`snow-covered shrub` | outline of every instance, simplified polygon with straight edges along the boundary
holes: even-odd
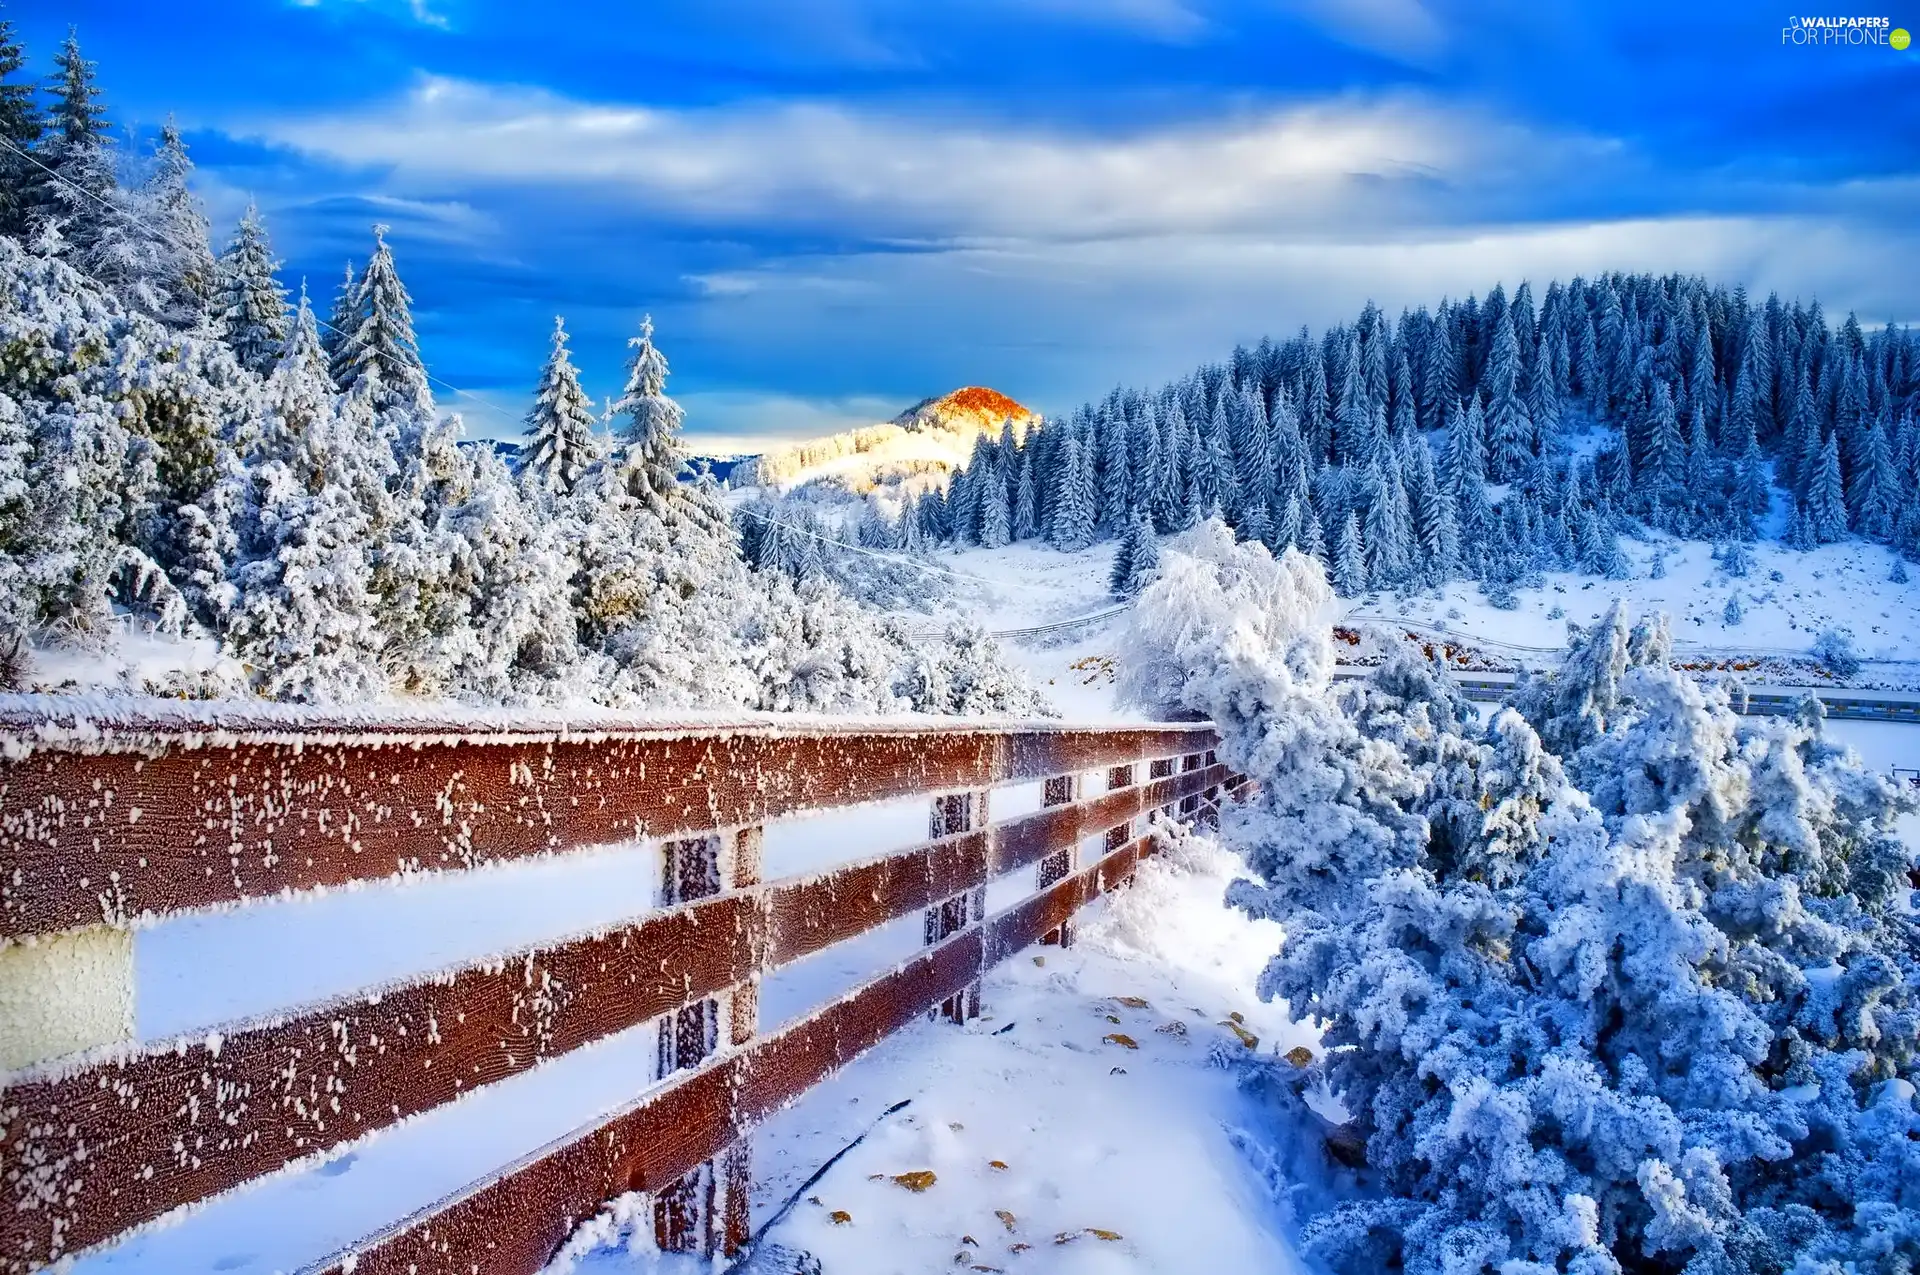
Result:
[[[1728,626],[1738,626],[1744,620],[1744,610],[1738,592],[1730,595],[1723,611],[1722,620]]]
[[[1822,668],[1836,678],[1847,679],[1859,674],[1862,663],[1850,631],[1843,628],[1830,628],[1821,632],[1813,645],[1812,653]]]
[[[1892,827],[1912,802],[1820,734],[1817,703],[1791,719],[1740,720],[1725,699],[1672,671],[1665,622],[1629,626],[1620,608],[1573,640],[1560,670],[1520,685],[1513,704],[1476,728],[1443,671],[1400,660],[1358,687],[1331,690],[1321,569],[1226,543],[1204,529],[1172,547],[1136,608],[1127,685],[1215,717],[1225,759],[1259,783],[1222,829],[1252,870],[1229,898],[1287,930],[1261,988],[1326,1023],[1323,1073],[1366,1138],[1366,1169],[1347,1201],[1327,1206],[1304,1227],[1307,1252],[1337,1271],[1596,1275],[1619,1271],[1905,1273],[1920,1259],[1920,969],[1905,880],[1913,858]]]
[[[1754,562],[1752,550],[1746,544],[1735,541],[1715,550],[1713,556],[1725,574],[1732,578],[1743,578],[1749,575],[1753,568]]]

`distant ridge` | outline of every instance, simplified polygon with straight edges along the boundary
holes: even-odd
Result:
[[[1037,419],[1034,413],[1015,400],[991,388],[980,386],[964,386],[940,397],[923,399],[893,419],[893,423],[909,430],[937,427],[951,430],[971,426],[980,431],[997,430],[1009,417],[1020,427]]]
[[[936,398],[923,399],[890,421],[772,448],[759,457],[746,458],[731,472],[735,486],[788,485],[830,476],[857,494],[916,475],[932,475],[943,484],[946,476],[963,467],[979,436],[997,437],[1010,420],[1017,438],[1023,436],[1042,419],[1013,398],[990,388],[968,385]]]

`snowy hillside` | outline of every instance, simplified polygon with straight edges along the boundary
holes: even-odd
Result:
[[[878,488],[908,488],[913,496],[943,483],[966,464],[981,436],[997,436],[1009,426],[1019,438],[1040,419],[1020,403],[990,388],[970,386],[919,402],[889,422],[784,446],[742,461],[730,474],[733,487],[773,487],[786,490],[817,482],[841,492],[862,496]]]

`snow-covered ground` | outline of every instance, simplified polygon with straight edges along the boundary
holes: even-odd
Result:
[[[1236,1129],[1260,1135],[1268,1114],[1238,1089],[1233,1071],[1209,1060],[1247,1049],[1225,1023],[1238,1012],[1262,1053],[1317,1046],[1315,1034],[1255,997],[1253,983],[1282,936],[1272,923],[1249,921],[1220,902],[1235,860],[1203,844],[1184,864],[1149,860],[1131,888],[1083,913],[1078,941],[1071,949],[1037,948],[1009,960],[984,981],[982,1019],[965,1027],[928,1021],[901,1032],[779,1116],[755,1136],[755,1217],[764,1217],[892,1103],[910,1099],[812,1188],[768,1240],[815,1254],[831,1275],[886,1275],[969,1268],[1066,1275],[1071,1272],[1297,1271],[1282,1212],[1235,1144]],[[622,1275],[674,1266],[645,1253],[601,1249],[578,1266],[583,1275]],[[924,1191],[909,1190],[894,1179],[923,1171],[933,1174]]]
[[[1890,582],[1895,556],[1887,547],[1851,541],[1800,553],[1766,541],[1751,546],[1753,566],[1745,578],[1730,577],[1713,558],[1713,544],[1660,536],[1646,542],[1623,540],[1621,546],[1633,563],[1633,577],[1618,581],[1566,573],[1549,574],[1541,587],[1515,590],[1521,604],[1513,611],[1489,606],[1472,581],[1455,581],[1439,592],[1409,596],[1373,595],[1355,600],[1352,609],[1366,614],[1416,619],[1495,640],[1534,646],[1564,646],[1567,621],[1585,624],[1597,619],[1616,597],[1626,599],[1635,614],[1667,613],[1676,641],[1732,650],[1807,652],[1820,632],[1835,627],[1851,629],[1863,657],[1920,661],[1920,581]],[[1743,614],[1737,624],[1726,623],[1726,604],[1738,594]],[[1663,575],[1654,576],[1654,562],[1662,562]]]

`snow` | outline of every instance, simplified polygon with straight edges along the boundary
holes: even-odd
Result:
[[[348,994],[376,985],[401,981],[628,921],[657,906],[662,874],[658,844],[641,844],[498,864],[474,871],[395,877],[349,891],[327,891],[259,901],[248,906],[169,917],[135,935],[136,1035],[143,1042]]]
[[[1808,653],[1818,633],[1833,626],[1851,627],[1862,654],[1869,659],[1920,661],[1920,583],[1894,584],[1889,579],[1896,556],[1885,547],[1852,540],[1801,552],[1764,540],[1751,546],[1754,562],[1746,578],[1730,578],[1713,559],[1713,544],[1655,534],[1646,541],[1622,540],[1621,547],[1633,564],[1633,578],[1620,582],[1571,573],[1548,573],[1540,587],[1514,589],[1520,607],[1504,611],[1489,604],[1472,581],[1453,581],[1440,591],[1402,599],[1386,594],[1369,594],[1351,601],[1350,612],[1371,617],[1397,617],[1433,623],[1473,636],[1527,646],[1563,648],[1567,621],[1588,625],[1599,618],[1615,598],[1626,599],[1635,614],[1668,613],[1678,649],[1693,645],[1730,651]],[[1739,625],[1725,624],[1726,600],[1737,592],[1745,612]],[[1654,558],[1664,557],[1664,578],[1651,577]],[[1920,667],[1910,674],[1920,686]]]
[[[1285,1237],[1287,1219],[1236,1145],[1235,1130],[1260,1134],[1267,1115],[1237,1088],[1235,1071],[1208,1061],[1215,1048],[1230,1058],[1244,1049],[1219,1022],[1239,1011],[1264,1052],[1315,1045],[1316,1035],[1252,993],[1259,971],[1279,940],[1277,927],[1230,912],[1220,902],[1236,861],[1212,849],[1183,865],[1153,859],[1141,867],[1131,888],[1082,913],[1078,942],[1071,949],[1038,948],[1014,957],[983,981],[983,1018],[962,1028],[941,1020],[908,1027],[768,1123],[755,1137],[755,1216],[763,1217],[888,1106],[911,1098],[811,1190],[769,1240],[813,1252],[833,1275],[884,1275],[954,1268],[959,1252],[971,1253],[970,1263],[1032,1272],[1301,1271]],[[666,1265],[649,1256],[601,1250],[574,1268],[584,1275],[650,1271]],[[893,1184],[891,1175],[932,1170],[936,1181],[921,1194]],[[1103,1039],[1116,1032],[1137,1042],[1132,1050]],[[1157,1029],[1178,1021],[1184,1035]]]

